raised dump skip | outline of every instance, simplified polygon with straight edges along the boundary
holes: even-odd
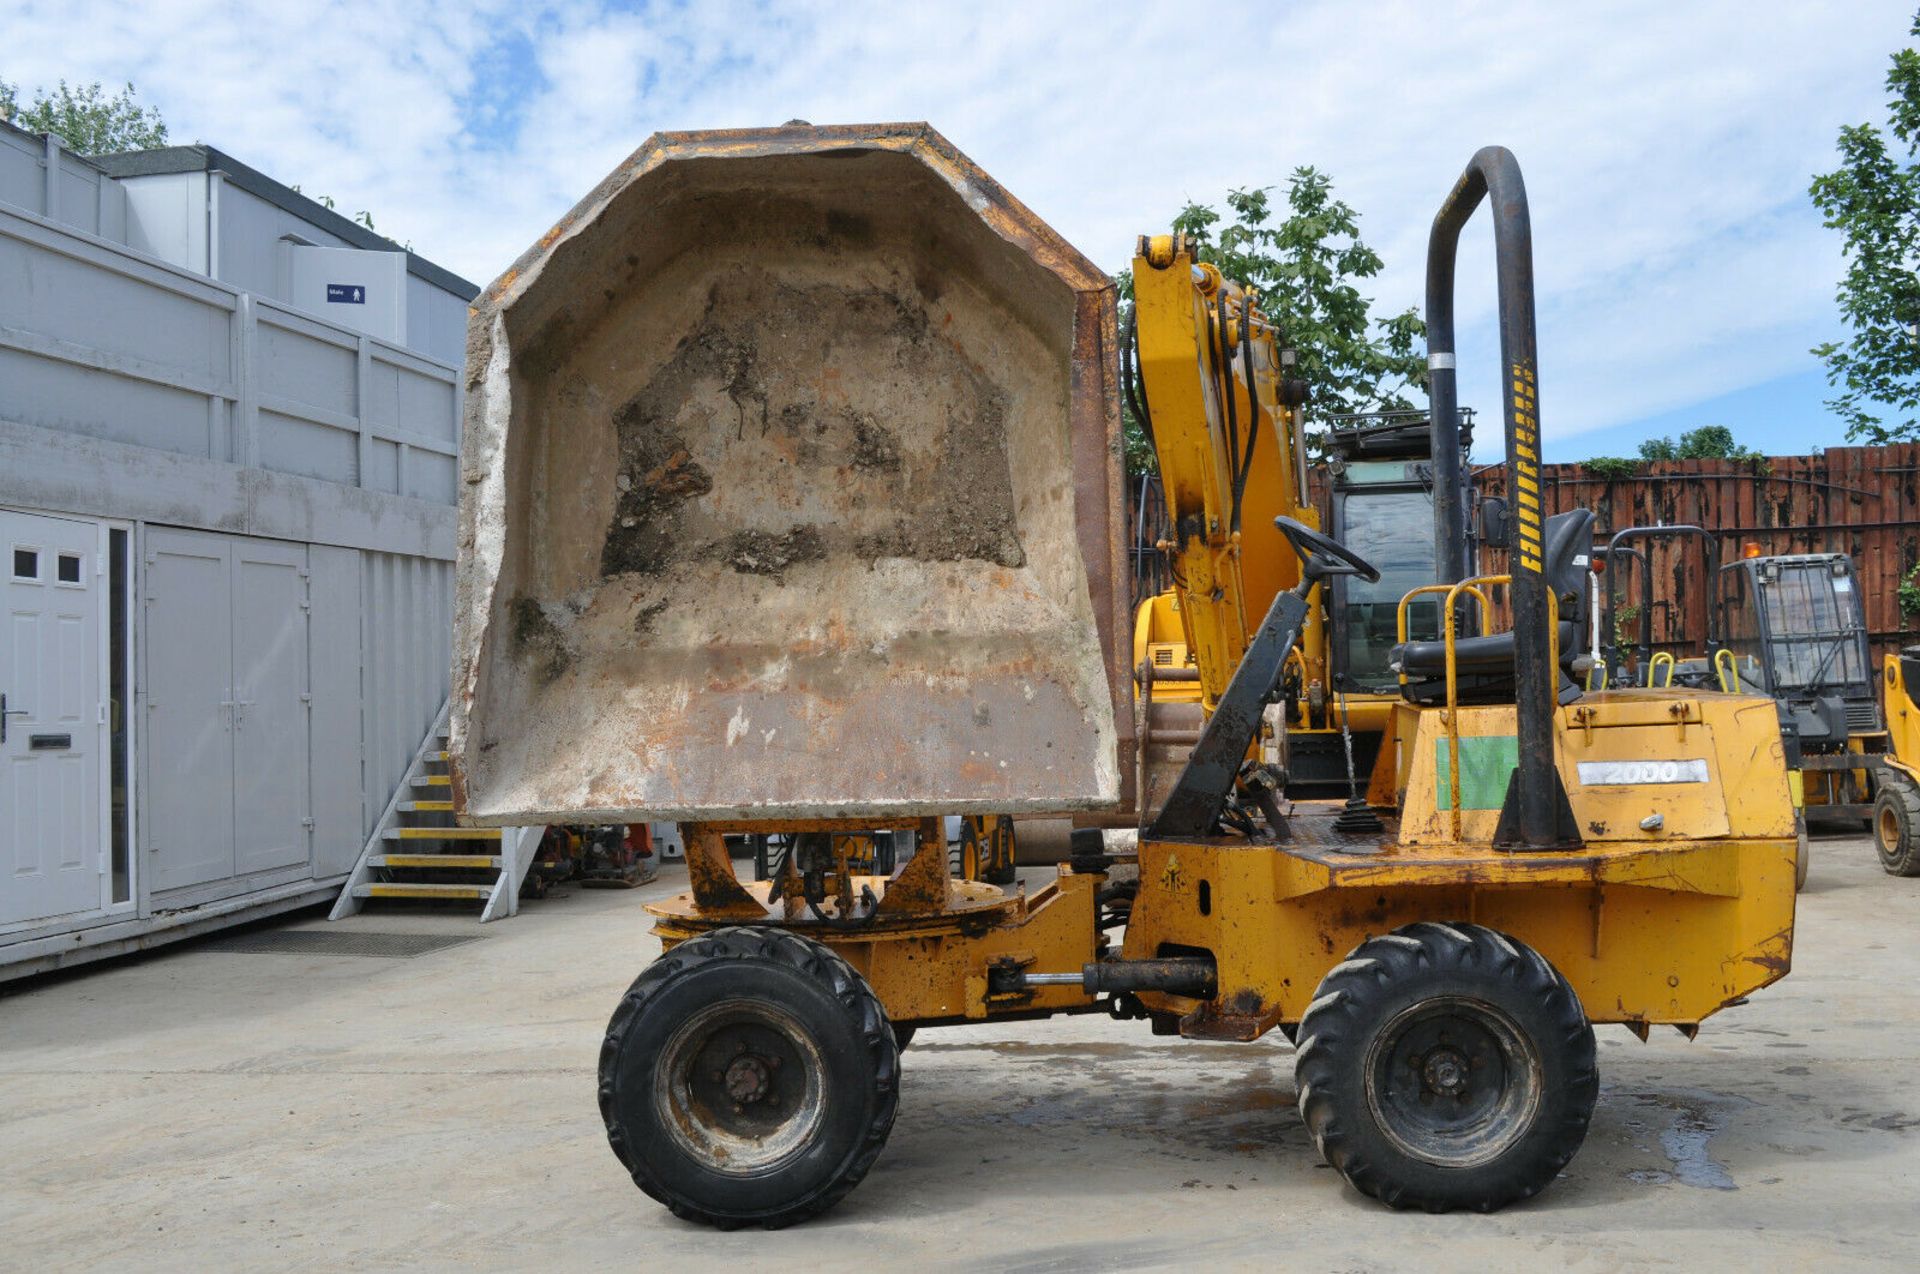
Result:
[[[822,817],[1111,808],[1121,797],[1126,618],[1111,282],[930,128],[914,125],[656,135],[493,285],[472,310],[469,341],[452,725],[456,799],[476,822]]]

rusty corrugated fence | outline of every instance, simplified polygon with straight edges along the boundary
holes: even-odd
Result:
[[[1691,460],[1642,463],[1632,476],[1601,477],[1578,462],[1543,467],[1546,511],[1550,514],[1584,506],[1595,510],[1598,542],[1629,525],[1692,523],[1716,533],[1722,561],[1732,560],[1750,540],[1766,554],[1841,552],[1851,556],[1859,580],[1876,666],[1882,655],[1920,639],[1920,620],[1900,612],[1899,583],[1920,559],[1920,444],[1834,448],[1817,455],[1771,457],[1755,461]],[[1654,642],[1670,649],[1698,648],[1704,639],[1713,583],[1704,577],[1700,551],[1695,545],[1666,543],[1654,549]],[[1483,494],[1505,494],[1504,465],[1476,469],[1474,482]],[[1487,551],[1482,558],[1489,573],[1504,570],[1502,551]],[[1637,603],[1641,589],[1635,579],[1628,599]]]
[[[1595,535],[1600,542],[1628,525],[1693,523],[1716,533],[1723,561],[1732,560],[1750,540],[1768,554],[1842,552],[1851,556],[1860,583],[1876,668],[1884,654],[1920,641],[1920,617],[1902,614],[1897,596],[1901,580],[1920,560],[1920,443],[1829,449],[1822,454],[1772,457],[1756,461],[1706,460],[1643,462],[1632,475],[1608,479],[1578,463],[1554,464],[1542,468],[1548,514],[1586,506],[1596,511]],[[1677,651],[1702,645],[1712,587],[1702,574],[1701,553],[1693,544],[1655,549],[1654,635],[1657,645]],[[1136,480],[1130,496],[1136,523],[1134,601],[1163,583],[1140,569],[1164,529],[1157,480]],[[1504,465],[1476,468],[1473,481],[1483,495],[1505,494]],[[1318,465],[1310,471],[1310,488],[1324,520],[1328,515],[1326,469]],[[1491,574],[1504,570],[1504,551],[1483,551],[1484,569]],[[1637,603],[1640,590],[1635,578],[1628,599]]]

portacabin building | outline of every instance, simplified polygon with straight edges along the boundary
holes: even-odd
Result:
[[[367,875],[366,858],[423,772],[446,700],[465,312],[476,287],[208,145],[176,147],[89,159],[70,153],[57,139],[0,127],[0,720],[0,980],[334,898]],[[511,872],[496,905],[511,910]]]

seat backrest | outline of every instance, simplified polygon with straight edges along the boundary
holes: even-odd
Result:
[[[1548,585],[1559,599],[1559,619],[1574,624],[1576,633],[1584,633],[1590,602],[1589,578],[1591,569],[1593,509],[1579,508],[1554,515],[1546,520],[1543,574]]]

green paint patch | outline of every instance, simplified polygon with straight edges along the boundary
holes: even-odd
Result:
[[[1517,736],[1462,736],[1458,741],[1460,760],[1460,808],[1476,810],[1499,809],[1503,805],[1512,775],[1517,765]],[[1437,808],[1452,809],[1450,753],[1449,741],[1442,736],[1436,742],[1436,778]]]

